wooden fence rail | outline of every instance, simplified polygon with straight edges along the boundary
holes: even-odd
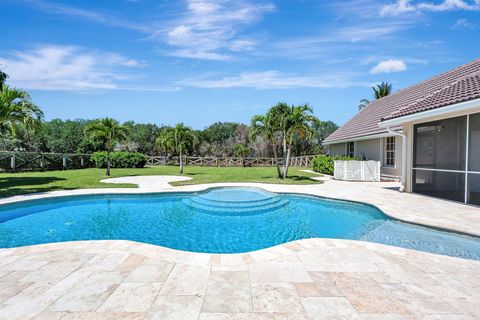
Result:
[[[94,166],[90,154],[72,154],[50,153],[22,152],[0,152],[0,171],[31,171],[73,169],[88,168]],[[261,157],[190,157],[186,156],[183,163],[187,166],[222,167],[271,167],[275,166],[275,162],[273,158]],[[179,157],[153,156],[148,156],[147,166],[174,165],[179,165]],[[290,161],[290,165],[296,167],[312,167],[312,162],[316,155],[292,157]],[[283,158],[278,158],[279,165],[283,165]]]
[[[87,154],[72,154],[50,153],[22,152],[0,152],[0,171],[28,171],[51,170],[74,169],[93,167],[93,163],[90,159],[91,155]]]
[[[240,158],[242,157],[192,157],[184,156],[184,164],[187,166],[223,167],[271,167],[275,166],[275,162],[273,158],[259,157],[254,158],[250,157]],[[151,166],[166,165],[179,165],[179,157],[155,156],[148,156],[147,165]],[[306,156],[291,157],[290,161],[290,165],[296,167],[311,167],[314,158],[319,155],[310,155]],[[283,158],[279,158],[278,161],[280,165],[283,165]]]

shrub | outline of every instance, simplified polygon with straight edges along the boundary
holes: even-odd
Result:
[[[141,153],[133,152],[112,152],[110,155],[110,162],[112,168],[140,168],[144,167],[147,161],[147,156]],[[107,152],[97,152],[91,155],[91,159],[94,163],[97,168],[107,168]]]
[[[333,156],[335,157],[327,156],[319,156],[313,160],[313,171],[318,172],[323,174],[332,175],[334,174],[334,161],[337,160],[359,160],[356,158],[354,158],[346,156]]]

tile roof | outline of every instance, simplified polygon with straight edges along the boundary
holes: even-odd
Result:
[[[330,143],[336,141],[384,133],[387,133],[386,129],[379,128],[378,124],[383,120],[395,118],[419,112],[438,108],[457,103],[480,98],[480,58],[471,62],[399,91],[388,96],[371,102],[370,104],[359,112],[345,124],[323,141]]]
[[[421,99],[416,101],[405,107],[393,112],[382,120],[386,120],[400,117],[445,106],[480,98],[480,72],[476,72],[476,73],[468,75],[449,85]]]

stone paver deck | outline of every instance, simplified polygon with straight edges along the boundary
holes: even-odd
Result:
[[[0,249],[0,319],[176,319],[180,320],[305,319],[410,319],[414,320],[453,319],[469,320],[480,318],[480,261],[466,260],[382,245],[357,241],[325,239],[305,239],[258,251],[242,254],[220,255],[183,252],[152,245],[126,241],[89,241],[47,244],[9,249]],[[391,183],[369,184],[328,181],[321,185],[296,186],[252,184],[230,184],[198,185],[173,188],[167,183],[176,177],[130,177],[116,178],[116,182],[133,182],[139,184],[139,189],[104,189],[64,191],[2,199],[0,203],[62,195],[97,193],[124,193],[201,190],[213,186],[257,186],[273,192],[297,192],[365,202],[375,205],[391,216],[404,220],[480,235],[480,208],[391,190],[397,186]]]
[[[0,319],[173,319],[184,320],[293,319],[475,319],[480,313],[480,262],[355,241],[319,239],[307,239],[245,254],[217,255],[182,252],[151,245],[125,241],[92,241],[60,243],[0,250]]]

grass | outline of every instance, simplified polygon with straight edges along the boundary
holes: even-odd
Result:
[[[0,173],[0,197],[4,197],[31,193],[61,190],[67,190],[87,188],[133,188],[137,185],[129,184],[108,184],[100,182],[99,180],[106,178],[104,169],[91,168],[87,169],[59,171],[12,173]],[[230,167],[226,168],[206,167],[186,167],[183,176],[192,177],[192,180],[171,183],[175,186],[197,184],[225,182],[251,182],[281,184],[313,184],[322,182],[310,178],[318,175],[301,171],[301,168],[289,168],[289,178],[284,180],[276,178],[276,168],[242,168]],[[174,166],[162,166],[158,167],[154,167],[135,169],[112,169],[111,177],[133,176],[144,175],[179,175],[179,168]]]

